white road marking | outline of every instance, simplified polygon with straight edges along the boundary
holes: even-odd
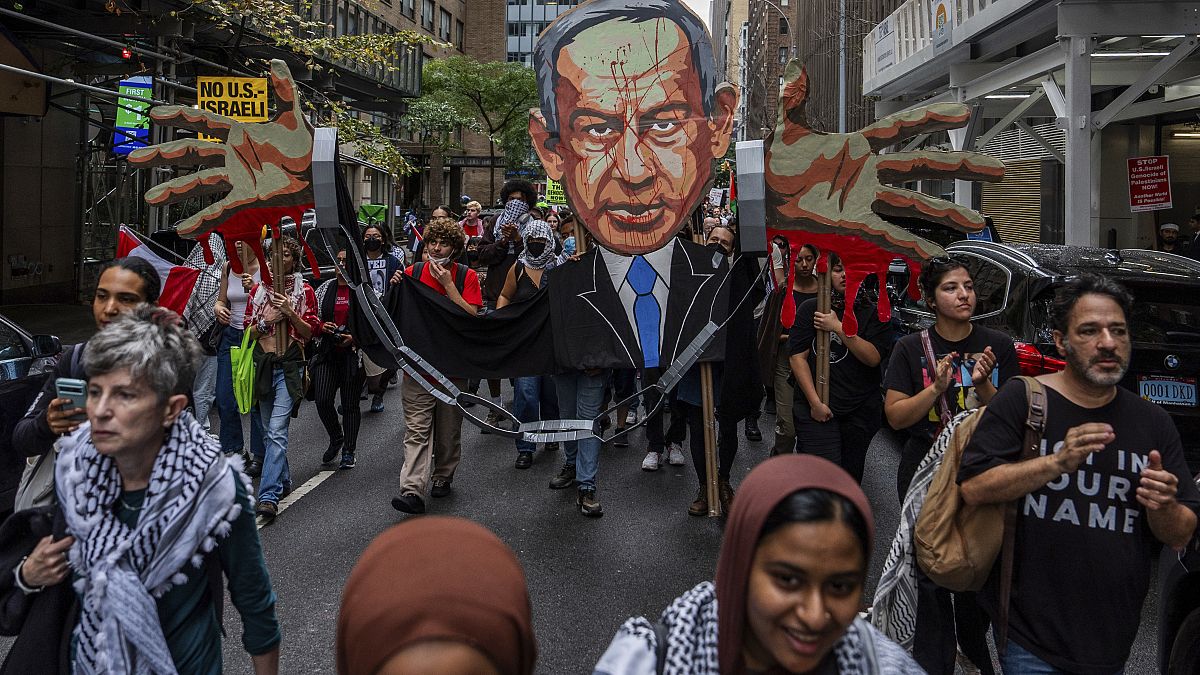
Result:
[[[323,470],[292,492],[278,503],[278,513],[282,513],[287,508],[309,492],[314,489],[321,483],[337,472],[336,470]],[[258,515],[256,518],[256,525],[259,530],[271,520]]]

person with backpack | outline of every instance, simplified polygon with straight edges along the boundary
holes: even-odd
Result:
[[[733,503],[719,555],[715,582],[705,581],[678,597],[657,618],[635,617],[625,621],[593,670],[594,675],[742,675],[748,673],[860,673],[864,675],[915,675],[924,671],[898,646],[857,615],[861,608],[875,530],[871,507],[859,484],[840,467],[818,456],[789,454],[768,458],[749,473]]]
[[[556,236],[548,221],[533,220],[526,224],[522,234],[523,250],[515,264],[510,268],[496,304],[498,310],[514,303],[519,303],[530,299],[546,286],[551,277],[550,273],[558,258],[555,252]],[[558,404],[552,376],[547,375],[513,378],[514,395],[513,413],[521,423],[558,419]],[[518,453],[515,464],[516,469],[527,469],[532,466],[535,444],[518,437],[515,442]]]
[[[1000,386],[1020,373],[1012,339],[999,331],[971,322],[977,301],[972,278],[964,263],[945,257],[926,262],[917,281],[924,301],[937,318],[934,325],[922,332],[904,336],[895,345],[882,385],[885,390],[884,411],[890,426],[909,435],[902,449],[897,481],[899,498],[902,505],[917,469],[943,426],[963,411],[987,404]],[[913,656],[931,675],[953,674],[959,646],[966,657],[986,675],[992,672],[986,642],[988,620],[971,592],[951,593],[932,582],[920,569],[916,569],[917,597]]]
[[[864,298],[845,298],[846,273],[839,256],[830,252],[828,261],[833,297],[830,313],[817,312],[818,298],[810,298],[797,308],[787,347],[790,357],[789,363],[796,381],[793,408],[794,425],[799,451],[824,457],[840,465],[858,481],[862,480],[867,450],[881,423],[879,389],[880,377],[879,366],[892,340],[892,325],[879,320],[877,305]],[[816,337],[820,329],[831,333],[829,352],[829,401],[819,400],[814,374],[816,367]],[[852,312],[859,322],[856,335],[847,335],[842,326],[846,312]]]
[[[1037,377],[1045,391],[1045,422],[1039,453],[1021,461],[1028,402],[1025,387],[1009,383],[989,403],[963,452],[958,477],[961,498],[966,505],[1016,504],[1010,572],[1011,593],[1002,594],[999,583],[1006,572],[998,561],[978,598],[995,623],[1001,667],[1006,674],[1041,672],[1115,673],[1123,671],[1135,638],[1155,559],[1164,545],[1180,551],[1195,534],[1200,492],[1190,477],[1178,433],[1168,413],[1120,385],[1131,363],[1130,317],[1134,300],[1121,285],[1100,276],[1084,275],[1059,287],[1049,311],[1055,344],[1067,362],[1064,371]]]
[[[392,507],[404,513],[419,514],[426,512],[425,493],[431,482],[430,495],[436,499],[450,494],[453,477],[461,456],[461,436],[462,414],[460,407],[440,401],[406,373],[401,386],[405,426],[404,439],[404,462],[400,475],[400,494],[391,500]],[[405,274],[444,296],[464,312],[475,317],[483,303],[478,277],[468,266],[453,261],[461,253],[464,243],[463,231],[457,222],[449,218],[437,218],[430,221],[425,230],[424,260],[406,268]],[[466,389],[466,378],[450,378],[455,387]]]

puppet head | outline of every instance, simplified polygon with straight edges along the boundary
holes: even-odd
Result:
[[[534,146],[549,178],[563,183],[571,208],[600,245],[619,253],[640,254],[659,249],[684,227],[714,178],[715,159],[724,156],[730,142],[738,96],[731,84],[720,83],[709,35],[701,20],[677,0],[594,0],[560,16],[540,37],[534,56],[541,106],[531,112],[530,131]]]

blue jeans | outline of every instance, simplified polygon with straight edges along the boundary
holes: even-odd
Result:
[[[282,368],[276,367],[272,375],[272,387],[275,395],[268,408],[266,400],[259,403],[262,427],[266,430],[264,437],[265,454],[260,482],[258,501],[263,502],[278,502],[282,494],[290,484],[290,471],[287,458],[288,440],[290,416],[293,400],[288,392]]]
[[[559,406],[553,379],[548,376],[516,377],[513,382],[514,390],[513,413],[521,423],[559,419]],[[515,442],[516,448],[519,452],[532,452],[537,448],[535,443],[518,438]]]
[[[241,420],[233,390],[230,348],[241,344],[243,331],[226,325],[218,346],[216,376],[215,404],[220,418],[220,441],[223,451],[227,453],[239,453],[245,448]],[[259,415],[255,410],[250,413],[251,425],[250,449],[253,455],[261,459],[264,455],[262,425]]]
[[[1068,673],[1044,661],[1010,639],[1007,643],[1004,655],[999,658],[1002,671],[1005,675],[1068,675]],[[1113,675],[1123,675],[1125,669],[1122,669]],[[995,637],[995,629],[992,636]]]
[[[205,356],[201,363],[201,367],[197,371],[193,385],[193,402],[196,418],[207,433],[210,429],[210,412],[213,405],[215,394],[215,384],[217,365],[217,360],[215,356]]]
[[[589,375],[581,371],[575,371],[553,377],[558,399],[560,416],[565,419],[594,419],[600,414],[608,373],[603,371],[596,375]],[[580,490],[594,490],[598,468],[599,453],[602,443],[598,437],[592,436],[580,441],[567,441],[563,444],[565,464],[575,464],[577,481]]]

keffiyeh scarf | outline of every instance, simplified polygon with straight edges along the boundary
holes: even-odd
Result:
[[[548,223],[542,220],[530,220],[522,231],[522,239],[524,246],[523,253],[518,257],[518,262],[531,269],[545,269],[553,267],[557,257],[555,251],[556,238],[552,228]],[[529,242],[534,239],[542,239],[546,241],[546,247],[541,255],[534,257],[529,254]]]
[[[77,645],[73,672],[88,675],[95,673],[146,675],[177,672],[158,618],[156,599],[187,580],[186,565],[199,569],[220,538],[228,535],[242,508],[236,501],[236,480],[243,480],[249,493],[249,481],[241,472],[240,458],[227,459],[217,442],[206,434],[190,412],[184,412],[174,423],[154,464],[137,524],[131,528],[118,521],[113,508],[122,493],[122,482],[114,460],[99,453],[92,442],[88,423],[63,442],[56,464],[56,487],[68,527],[76,540],[69,553],[69,564],[78,576],[74,586],[81,598],[81,613],[74,635]]]
[[[255,289],[249,301],[252,309],[251,320],[253,324],[262,326],[264,313],[269,305],[272,292],[272,287],[260,283]],[[297,314],[303,316],[307,310],[304,289],[305,283],[302,276],[298,273],[293,273],[287,280],[290,285],[288,294],[292,307]],[[277,324],[268,324],[265,331],[259,331],[266,335],[273,335]]]
[[[703,582],[678,598],[662,613],[659,622],[665,628],[666,646],[664,673],[678,675],[720,675],[718,655],[718,612],[715,586],[710,582]],[[863,619],[858,618],[849,625],[844,635],[834,647],[838,675],[914,675],[924,672],[903,650],[888,640]],[[642,616],[625,621],[593,672],[593,675],[653,674],[657,660],[658,640],[654,623]]]
[[[520,228],[521,219],[529,213],[530,209],[529,205],[524,201],[520,199],[512,199],[506,203],[503,211],[495,220],[493,228],[493,237],[496,242],[501,241],[503,237],[502,232],[502,227],[506,224],[510,223],[518,225]],[[515,247],[510,241],[508,250],[511,254]],[[523,236],[523,231],[519,231],[519,236]]]

